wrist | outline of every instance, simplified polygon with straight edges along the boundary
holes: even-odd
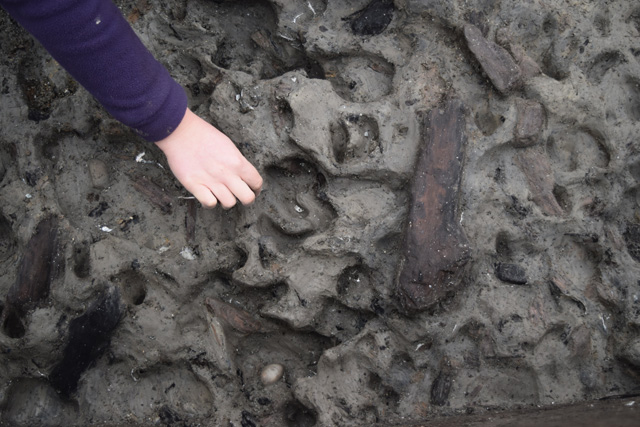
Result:
[[[164,152],[174,146],[176,142],[180,141],[182,136],[187,133],[188,129],[192,126],[193,122],[198,118],[189,108],[187,108],[180,122],[173,132],[163,139],[155,142],[156,146],[157,146]]]

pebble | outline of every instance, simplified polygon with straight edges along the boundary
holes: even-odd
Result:
[[[269,364],[262,370],[261,375],[261,380],[264,385],[268,385],[273,384],[280,380],[284,373],[284,367],[280,364],[274,363],[276,364]]]
[[[518,265],[514,264],[506,263],[497,263],[495,266],[495,273],[498,279],[502,281],[510,283],[519,285],[523,285],[527,284],[527,279],[526,274],[523,268]]]

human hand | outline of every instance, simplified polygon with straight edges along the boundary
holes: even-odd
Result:
[[[184,117],[178,127],[166,138],[155,143],[166,155],[171,170],[183,186],[197,198],[204,207],[213,208],[219,203],[226,209],[233,207],[238,199],[244,205],[252,203],[262,187],[263,180],[254,166],[248,162],[229,138],[188,109]]]

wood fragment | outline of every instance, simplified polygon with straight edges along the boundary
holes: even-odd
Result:
[[[232,347],[228,340],[222,324],[219,318],[215,316],[208,310],[205,312],[209,328],[209,330],[213,338],[210,342],[209,351],[215,362],[222,371],[233,376],[236,371],[235,360],[234,362]]]
[[[495,87],[502,93],[507,93],[521,85],[522,81],[522,75],[519,67],[506,49],[490,41],[486,40],[479,29],[471,24],[466,24],[464,28],[464,34],[469,48],[472,52]]]
[[[148,201],[160,209],[164,213],[169,215],[172,211],[172,199],[166,194],[162,188],[147,178],[143,176],[142,177],[132,178],[132,184],[133,188],[147,198]]]
[[[553,193],[555,182],[553,174],[547,154],[538,149],[531,148],[519,152],[515,157],[516,163],[523,172],[526,178],[529,188],[532,193],[532,199],[542,210],[546,215],[553,216],[563,216],[564,212]]]
[[[189,246],[193,246],[195,242],[196,223],[197,217],[197,203],[195,199],[186,199],[187,210],[185,219],[186,237],[186,241]]]
[[[20,317],[48,296],[51,283],[61,269],[62,260],[59,255],[58,238],[58,222],[56,217],[50,216],[41,221],[37,226],[34,234],[27,244],[19,265],[17,280],[7,293],[7,306],[16,311]]]
[[[444,406],[447,402],[451,389],[453,377],[453,370],[449,358],[445,356],[440,363],[440,370],[432,385],[430,396],[430,400],[433,405]]]
[[[516,44],[512,43],[510,46],[510,50],[517,63],[520,68],[522,75],[524,81],[536,76],[542,74],[542,72],[538,64],[528,55],[522,47]]]
[[[539,103],[531,100],[517,99],[516,102],[517,115],[516,126],[514,132],[513,146],[522,148],[534,145],[538,142],[544,126],[544,119],[545,115],[543,106]]]
[[[241,333],[246,334],[267,332],[269,329],[263,322],[257,319],[246,311],[229,303],[224,302],[216,298],[208,297],[205,300],[205,304],[210,313],[211,313],[234,330]]]
[[[457,206],[464,152],[466,142],[464,109],[460,100],[451,100],[441,109],[434,109],[428,115],[425,121],[425,146],[419,157],[411,188],[412,202],[410,207],[404,247],[404,258],[398,275],[397,290],[401,303],[406,310],[417,310],[427,308],[438,302],[450,292],[454,292],[461,287],[464,267],[469,259],[468,241],[459,223]]]
[[[574,302],[583,312],[585,315],[587,312],[586,307],[583,301],[577,296],[580,295],[580,291],[576,289],[572,282],[570,280],[563,276],[557,274],[551,278],[549,282],[549,288],[553,297],[557,299],[561,297],[564,297]]]

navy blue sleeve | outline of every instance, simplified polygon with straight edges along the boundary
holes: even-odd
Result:
[[[169,135],[178,125],[184,116],[187,106],[187,97],[182,87],[172,79],[165,67],[156,60],[141,42],[116,6],[109,0],[0,0],[0,5],[39,41],[62,66],[102,104],[115,118],[136,130],[147,140],[157,141]]]

